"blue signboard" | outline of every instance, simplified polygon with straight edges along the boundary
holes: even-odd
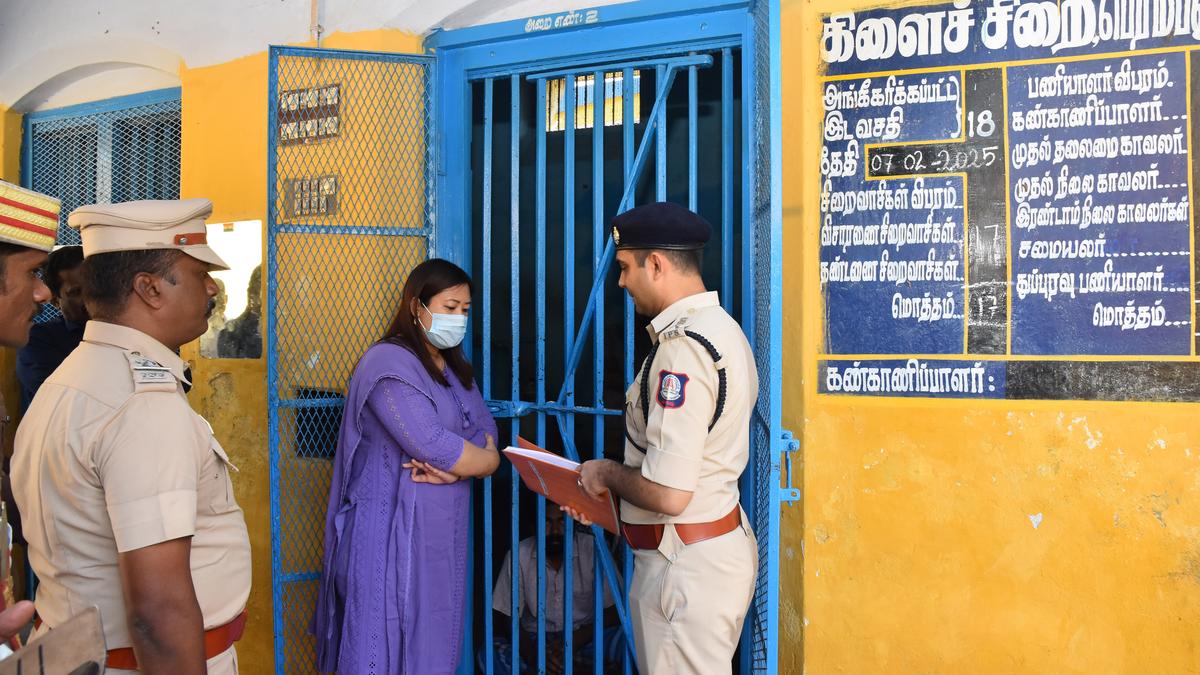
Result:
[[[825,289],[830,352],[849,354],[896,353],[962,353],[964,296],[963,179],[937,176],[868,180],[864,174],[868,147],[874,144],[953,138],[959,135],[962,79],[958,71],[899,77],[836,81],[826,84],[824,139],[822,162],[820,274]],[[897,159],[876,153],[870,157],[881,167]],[[925,171],[911,160],[908,167],[915,175]]]
[[[1200,0],[962,0],[952,3],[831,14],[823,19],[822,56],[824,60],[819,252],[825,323],[820,392],[832,394],[996,398],[1093,398],[1115,400],[1200,400],[1200,388],[1193,385],[1200,363],[1158,360],[1197,354],[1195,224],[1190,202],[1197,169],[1189,158],[1200,137],[1188,111],[1200,82]],[[930,375],[957,378],[954,386],[930,385]]]
[[[1200,7],[1192,0],[1046,0],[1036,1],[998,0],[982,1],[963,0],[926,6],[830,14],[823,22],[822,53],[829,76],[947,66],[959,66],[1123,52],[1200,44]]]
[[[1188,198],[1187,87],[1184,53],[1172,53],[1008,68],[1008,86],[1013,285],[1013,354],[1189,354],[1191,350],[1190,219]]]

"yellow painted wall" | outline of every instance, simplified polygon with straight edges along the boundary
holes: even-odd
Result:
[[[782,546],[781,672],[837,673],[1200,673],[1200,430],[1194,405],[1121,403],[933,401],[828,397],[816,395],[817,355],[822,348],[821,296],[818,275],[818,175],[822,115],[818,82],[820,14],[877,6],[860,0],[782,0],[784,159],[785,298],[796,298],[784,307],[784,425],[802,433],[804,506],[784,510]]]
[[[268,59],[265,51],[233,62],[181,71],[183,122],[182,169],[182,197],[208,197],[214,201],[213,222],[255,219],[266,222],[266,166]],[[247,634],[238,647],[243,673],[272,673],[273,666],[269,480],[266,369],[266,360],[200,359],[195,344],[185,348],[184,356],[192,363],[195,388],[189,396],[194,407],[207,418],[241,472],[234,476],[235,492],[246,514],[252,545],[254,569]],[[324,40],[321,47],[399,52],[420,52],[419,37],[387,30],[343,35],[338,33]]]

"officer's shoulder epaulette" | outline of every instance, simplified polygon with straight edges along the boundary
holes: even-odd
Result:
[[[659,336],[660,341],[677,339],[686,336],[689,326],[689,316],[685,315],[680,317],[666,328]]]
[[[155,391],[173,392],[177,390],[177,380],[167,367],[136,352],[125,352],[126,357],[129,363],[132,379],[136,393]]]

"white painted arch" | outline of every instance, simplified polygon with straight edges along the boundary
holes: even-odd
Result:
[[[314,5],[323,35],[386,28],[422,35],[436,28],[452,29],[549,13],[614,4],[629,0],[204,0],[122,0],[118,2],[83,2],[79,0],[0,0],[0,105],[21,112],[31,112],[179,85],[179,70],[217,64],[266,50],[272,44],[297,44],[310,40]]]
[[[181,56],[149,42],[92,40],[68,46],[52,47],[32,55],[23,62],[0,73],[0,103],[18,112],[28,112],[180,85]]]

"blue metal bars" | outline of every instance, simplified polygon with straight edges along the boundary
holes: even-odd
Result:
[[[722,162],[721,183],[721,212],[722,292],[722,303],[727,312],[732,309],[733,297],[733,176],[730,169],[735,159],[733,140],[734,121],[733,84],[734,65],[731,48],[722,49],[721,68],[721,158]]]
[[[507,178],[511,228],[508,233],[512,345],[482,345],[500,355],[507,348],[508,367],[493,357],[485,368],[511,368],[507,399],[493,399],[489,379],[489,404],[497,417],[512,419],[512,438],[525,418],[525,433],[573,458],[615,456],[618,424],[604,425],[603,417],[619,416],[615,370],[626,385],[634,378],[635,348],[640,348],[631,301],[606,292],[616,248],[608,236],[607,219],[641,201],[666,199],[688,204],[718,226],[712,247],[720,267],[708,270],[727,310],[742,321],[757,355],[762,388],[751,429],[752,467],[744,482],[745,506],[759,533],[763,571],[748,628],[743,670],[774,673],[778,568],[778,351],[779,229],[771,194],[777,187],[776,148],[767,149],[764,133],[770,101],[758,41],[747,38],[753,55],[733,43],[694,48],[694,53],[615,62],[595,62],[527,74],[505,73],[511,165]],[[511,577],[501,580],[514,591],[506,609],[511,617],[511,671],[517,673],[523,660],[537,670],[559,666],[571,673],[581,654],[591,654],[592,672],[602,673],[615,652],[603,650],[604,588],[616,589],[615,611],[627,637],[631,619],[621,590],[632,574],[631,556],[624,547],[613,551],[598,528],[593,530],[595,561],[590,580],[571,564],[555,575],[538,561],[534,575],[517,569],[522,545],[539,561],[558,551],[546,543],[545,502],[531,499],[523,510],[517,477],[512,476],[509,490]],[[479,79],[475,91],[484,93],[473,142],[491,146],[504,136],[487,127],[505,124],[494,79]],[[571,632],[578,601],[570,589],[582,583],[590,586],[591,631]],[[504,249],[489,221],[496,206],[488,204],[482,244],[485,276],[499,278],[488,247]],[[527,627],[538,634],[522,649],[521,608],[538,614]],[[643,107],[639,83],[654,81],[655,101]],[[687,72],[686,91],[668,99],[675,77]],[[475,192],[491,203],[504,191],[488,186]],[[572,537],[561,545],[567,561],[573,560],[578,547]],[[484,510],[503,506],[485,486]],[[520,513],[536,505],[536,519],[523,524]],[[564,634],[547,637],[549,624],[568,627]],[[491,182],[499,177],[489,169],[474,173]],[[579,415],[592,416],[590,426],[576,428]],[[484,524],[503,528],[488,511]],[[484,620],[485,636],[493,635],[490,616]],[[484,543],[487,557],[500,534]],[[492,162],[492,149],[473,156]],[[545,390],[562,379],[556,396]],[[524,327],[521,317],[533,314],[534,322]],[[606,134],[606,126],[619,126],[619,134]],[[518,599],[522,588],[537,598]],[[504,302],[494,292],[485,303]],[[522,544],[523,526],[533,535]],[[576,447],[591,440],[592,452]],[[578,282],[590,273],[589,289]],[[592,401],[578,400],[590,388]]]
[[[483,389],[495,417],[512,419],[512,439],[516,439],[523,416],[533,420],[532,435],[543,446],[554,438],[568,457],[579,459],[575,420],[578,415],[591,415],[592,457],[604,457],[605,417],[623,414],[605,405],[606,351],[620,345],[622,382],[631,381],[634,370],[632,303],[624,296],[623,341],[611,346],[605,340],[605,287],[615,251],[607,226],[608,217],[632,207],[651,160],[655,166],[650,178],[654,199],[669,199],[668,97],[678,73],[688,72],[687,157],[687,200],[694,207],[698,192],[698,71],[713,64],[711,54],[695,54],[508,76],[508,135],[511,162],[507,178],[510,215],[508,295],[512,325],[508,400],[494,399],[495,374],[485,372]],[[545,501],[537,497],[534,518],[527,524],[534,535],[523,543],[519,483],[516,474],[510,476],[509,505],[510,577],[498,581],[511,589],[507,611],[512,624],[507,636],[512,673],[525,661],[539,672],[551,666],[550,653],[565,672],[572,673],[582,645],[573,629],[576,599],[572,590],[580,582],[591,586],[589,652],[593,672],[603,673],[611,635],[604,630],[605,588],[609,589],[623,635],[626,673],[632,670],[631,622],[623,589],[633,570],[627,549],[615,560],[603,531],[593,526],[593,565],[590,581],[576,578],[576,538],[567,535],[562,543],[563,563],[549,589],[547,565],[538,562],[535,577],[520,568],[522,546],[530,546],[535,561],[547,558]],[[500,313],[491,306],[502,299],[491,286],[496,274],[493,216],[497,194],[492,164],[502,117],[497,114],[496,78],[484,78],[476,85],[483,98],[477,137],[484,147],[475,154],[481,185],[479,256],[483,302],[482,352],[484,370],[496,370],[491,322]],[[613,139],[621,158],[620,199],[606,202],[606,162],[612,154],[605,144],[605,126],[620,126],[621,135]],[[483,598],[484,649],[480,659],[484,673],[496,672],[495,635],[490,596]],[[579,245],[583,240],[591,243],[590,287],[581,313],[576,303]],[[484,529],[500,527],[493,515],[497,496],[486,481],[482,489]],[[522,610],[533,608],[534,654],[522,654]],[[643,73],[654,74],[655,97],[647,112],[639,96]],[[576,132],[590,130],[590,171],[582,170]],[[493,575],[494,535],[483,534],[484,575]],[[578,378],[591,377],[592,404],[577,403]],[[561,387],[552,399],[545,390],[552,371],[561,376]],[[546,632],[550,620],[566,629],[550,644]],[[580,176],[591,194],[585,209],[578,204]],[[589,345],[593,354],[590,373],[577,373]],[[589,230],[577,229],[577,212],[591,213]],[[554,606],[562,618],[548,616],[548,592],[558,593]],[[521,366],[522,347],[533,352],[532,370]],[[522,313],[533,311],[532,331],[522,329]],[[561,299],[561,312],[548,313],[552,289],[554,299]],[[521,204],[522,185],[533,188],[533,199]],[[533,108],[522,120],[522,101],[532,102]],[[532,148],[532,163],[522,157],[523,146]],[[561,371],[551,359],[552,352],[561,354]],[[521,228],[521,218],[532,218],[532,228]],[[546,428],[547,415],[554,417],[554,429]],[[554,251],[561,253],[560,263],[552,265]],[[575,525],[563,517],[568,535]],[[536,592],[536,597],[520,599],[525,591]],[[491,593],[491,578],[481,585]]]
[[[483,161],[482,238],[490,244],[482,248],[483,277],[480,281],[483,287],[482,330],[482,343],[489,346],[492,342],[491,324],[493,315],[492,270],[492,175],[493,112],[494,101],[493,80],[485,80]],[[489,398],[492,390],[492,350],[483,348],[482,394]],[[488,554],[484,556],[483,575],[483,598],[491,598],[493,594],[493,556]],[[485,508],[484,513],[483,534],[484,550],[491,552],[493,539],[493,516],[491,508]],[[494,644],[494,623],[491,612],[485,612],[484,645]],[[490,505],[493,500],[493,478],[489,476],[483,479],[483,503]],[[487,674],[491,675],[493,665],[489,660],[485,667]],[[468,649],[468,655],[472,655],[473,650]]]
[[[592,89],[592,148],[593,164],[592,183],[596,186],[604,186],[604,131],[608,109],[605,87],[606,71],[598,70],[593,73]],[[593,191],[592,218],[593,278],[600,275],[601,252],[605,239],[604,192],[601,188]],[[604,357],[604,338],[602,330],[598,329],[594,332],[593,353],[593,400],[599,403],[603,401]],[[600,675],[603,671],[603,621],[593,621],[594,673]],[[595,564],[593,570],[593,617],[602,617],[604,613],[603,591],[604,582]],[[604,418],[597,414],[594,418],[593,459],[603,458],[604,434]],[[597,299],[596,326],[604,326],[604,294],[602,289]]]
[[[510,128],[511,159],[510,170],[511,210],[511,289],[520,289],[520,123],[521,77],[514,74],[511,78],[511,105]],[[518,675],[520,668],[519,646],[521,634],[520,618],[519,534],[520,502],[519,498],[520,480],[515,471],[511,474],[511,514],[512,522],[510,542],[511,598],[509,615],[511,627],[510,640],[513,651],[513,675]],[[520,380],[516,375],[520,370],[520,322],[521,313],[520,302],[514,299],[511,306],[513,314],[511,395],[513,400],[520,399]],[[513,423],[510,441],[514,446],[517,442],[519,427]],[[492,662],[493,645],[484,645],[487,652],[487,661]],[[485,612],[490,614],[491,598],[484,598]],[[492,504],[485,504],[485,509],[491,510]],[[492,552],[487,550],[486,555],[491,556]]]

